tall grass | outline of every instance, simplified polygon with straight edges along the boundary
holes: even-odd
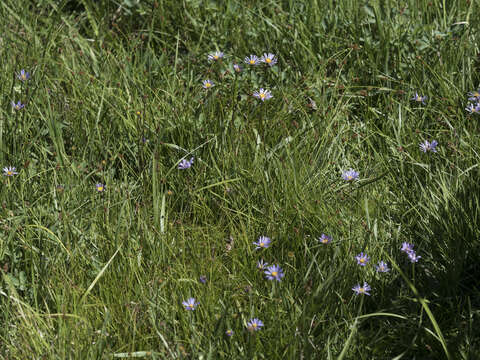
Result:
[[[480,63],[478,6],[477,2],[395,1],[184,1],[2,1],[0,5],[0,47],[2,104],[0,114],[0,158],[2,167],[14,166],[20,174],[2,179],[0,242],[0,359],[105,359],[115,358],[290,359],[474,359],[480,352],[478,327],[479,305],[479,126],[480,114],[467,114],[468,93],[480,87]],[[256,264],[260,259],[281,266],[286,276],[279,282],[267,280]],[[272,52],[279,58],[276,66],[250,66],[242,62],[245,56]],[[412,264],[400,250],[402,242],[413,243],[420,261]],[[372,287],[370,296],[353,294],[352,287],[365,281]],[[351,167],[360,173],[358,181],[344,182],[340,174]],[[253,242],[263,235],[273,239],[269,248],[255,250]],[[438,140],[437,153],[420,151],[420,142]],[[274,98],[262,102],[251,95],[261,88],[270,90]],[[265,325],[256,332],[247,330],[247,321],[258,317]],[[200,303],[194,311],[186,311],[181,303],[192,296]],[[354,258],[360,251],[368,254],[372,261],[362,268]],[[381,260],[388,262],[391,272],[378,274],[373,266]],[[217,50],[226,54],[220,62],[207,61],[207,55]],[[190,169],[177,169],[181,159],[195,158]],[[327,246],[316,241],[323,232],[333,237]],[[24,82],[15,77],[24,68],[32,77]],[[410,100],[417,93],[428,97],[425,104]],[[205,78],[216,83],[210,90],[201,88]],[[11,101],[25,103],[22,110],[12,109]],[[234,72],[233,63],[243,66],[242,73]],[[96,183],[106,184],[103,192],[96,191]]]

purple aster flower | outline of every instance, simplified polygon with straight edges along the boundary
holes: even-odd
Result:
[[[246,64],[253,65],[257,65],[259,64],[259,60],[257,56],[255,55],[250,55],[250,57],[245,57],[244,61]]]
[[[470,114],[479,113],[480,113],[480,102],[479,102],[475,104],[472,103],[467,106],[467,108],[465,108]]]
[[[357,264],[361,266],[366,266],[366,264],[370,261],[370,257],[367,256],[367,254],[365,254],[362,252],[356,256],[355,259],[357,260]]]
[[[422,256],[417,256],[415,252],[415,251],[411,250],[413,251],[408,252],[408,256],[411,262],[413,263],[417,263],[421,257]]]
[[[364,294],[365,295],[370,295],[369,290],[370,292],[371,288],[368,284],[367,282],[364,282],[363,286],[361,286],[358,284],[352,288],[356,295]]]
[[[233,335],[234,331],[230,329],[226,330],[225,334],[229,337],[231,337]]]
[[[480,102],[480,89],[476,90],[478,91],[469,92],[468,95],[469,96],[468,100],[475,102]]]
[[[429,141],[425,140],[424,142],[419,145],[421,150],[426,153],[426,152],[430,151],[435,153],[437,152],[436,147],[438,144],[439,143],[435,140],[434,140],[430,143]]]
[[[413,250],[414,245],[407,242],[403,242],[402,244],[401,251],[407,253],[407,254],[415,250]]]
[[[343,172],[342,177],[345,181],[352,181],[358,179],[359,175],[360,174],[356,171],[352,169],[350,169],[348,170]]]
[[[264,325],[262,321],[257,318],[254,318],[247,322],[247,326],[248,330],[253,331],[257,331],[261,329]]]
[[[199,304],[200,303],[196,302],[195,298],[190,298],[186,300],[188,301],[183,301],[182,303],[187,311],[192,311],[196,309],[196,308]]]
[[[388,264],[382,261],[380,261],[376,267],[376,271],[379,272],[388,272],[390,271],[390,267],[389,269]]]
[[[262,88],[260,90],[253,93],[253,96],[263,101],[267,100],[273,97],[270,91],[266,90]]]
[[[270,53],[264,53],[262,57],[260,59],[261,62],[265,63],[270,66],[272,66],[276,64],[277,63],[277,59],[274,54]]]
[[[217,61],[223,58],[224,57],[224,53],[220,51],[217,51],[213,53],[208,55],[208,60],[213,61]]]
[[[242,67],[238,64],[233,64],[234,71],[238,73],[240,73],[242,71]]]
[[[332,238],[329,236],[322,233],[320,237],[318,239],[319,242],[323,244],[327,244],[331,242]]]
[[[205,284],[207,280],[207,277],[205,275],[201,275],[199,278],[199,281],[203,284]]]
[[[179,164],[177,168],[182,170],[190,168],[193,164],[194,160],[194,157],[191,157],[190,160],[183,159]]]
[[[263,270],[267,267],[268,263],[266,261],[265,263],[263,259],[262,259],[258,261],[256,266],[258,270]]]
[[[421,96],[417,94],[419,93],[415,93],[415,96],[410,99],[417,102],[421,102],[424,106],[426,104],[427,96]]]
[[[29,79],[30,77],[30,73],[25,71],[23,68],[18,75],[17,73],[17,78],[22,81],[25,81]]]
[[[206,79],[208,80],[204,80],[203,83],[202,87],[205,89],[209,89],[215,86],[215,85],[212,80]]]
[[[268,280],[274,280],[281,281],[281,280],[284,276],[283,270],[282,270],[280,266],[276,265],[273,265],[266,268],[268,269],[264,272]]]
[[[267,248],[270,246],[271,240],[269,237],[264,236],[260,236],[257,241],[252,243],[258,247],[255,248],[256,250],[262,248]]]
[[[16,172],[16,168],[14,167],[5,167],[3,168],[4,176],[8,176],[10,177],[18,174],[18,172]]]
[[[25,105],[20,102],[22,101],[18,101],[16,105],[14,101],[11,102],[12,107],[16,110],[20,110],[20,109],[24,108]]]
[[[105,188],[105,185],[101,183],[97,183],[96,186],[96,190],[99,192],[104,192]]]

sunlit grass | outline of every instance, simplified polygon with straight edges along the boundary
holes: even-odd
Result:
[[[108,0],[18,2],[7,0],[0,3],[3,106],[0,115],[0,162],[2,169],[0,236],[0,359],[102,359],[121,358],[298,359],[471,358],[480,352],[478,325],[479,305],[479,120],[476,97],[480,84],[478,4],[474,2],[408,1],[399,7],[396,2],[318,1],[273,2],[124,1],[121,6]]]

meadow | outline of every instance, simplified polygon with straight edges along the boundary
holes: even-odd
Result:
[[[0,119],[0,359],[408,359],[480,359],[480,48],[480,5],[477,1],[413,0],[400,1],[322,0],[204,0],[1,0],[0,5],[0,85],[2,96]]]

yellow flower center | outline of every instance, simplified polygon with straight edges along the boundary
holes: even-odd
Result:
[[[211,84],[210,83],[206,83],[205,86],[207,88],[211,87]]]
[[[253,65],[254,63],[255,65],[255,60],[254,59],[250,59],[249,63]]]
[[[272,60],[270,58],[266,58],[266,61],[267,63],[271,63]]]
[[[272,274],[271,275],[274,277],[276,277],[278,274],[278,272],[274,271],[270,273]]]
[[[352,180],[354,178],[350,175],[348,175],[347,178],[348,180]]]
[[[359,261],[362,263],[366,262],[365,261],[364,257],[363,259],[362,257]]]
[[[260,93],[260,95],[259,95],[261,99],[264,99],[265,98],[265,94],[264,93]]]
[[[13,174],[13,172],[9,170],[8,172],[7,170],[7,175],[10,176],[14,175]]]
[[[26,75],[25,74],[21,74],[21,78],[22,80],[26,80]]]
[[[104,191],[103,190],[103,188],[104,187],[101,186],[97,187],[97,190],[100,192]]]
[[[264,247],[265,242],[264,244],[264,242],[260,242],[259,245],[260,247]]]
[[[365,292],[365,288],[364,287],[360,287],[358,291],[360,292],[358,293],[364,293]]]
[[[256,328],[257,327],[257,323],[253,323],[251,326],[253,327],[251,328]]]
[[[322,243],[327,243],[328,241],[327,237],[326,239],[325,237],[323,240],[322,238]]]
[[[473,97],[480,97],[480,92],[474,92],[473,95]]]
[[[219,57],[218,55],[214,55],[213,57],[216,61]]]

